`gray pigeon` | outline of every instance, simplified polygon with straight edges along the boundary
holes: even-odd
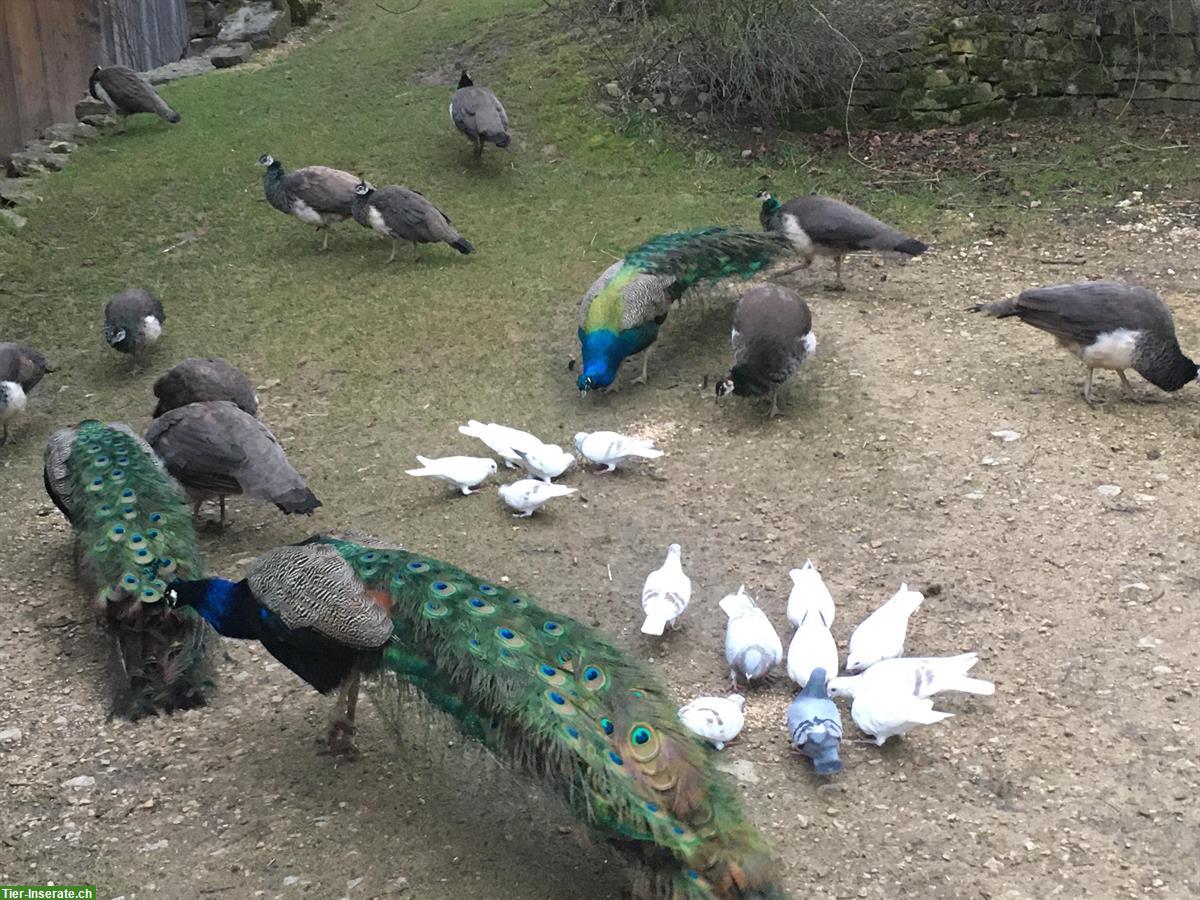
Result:
[[[787,709],[787,726],[794,748],[812,759],[816,773],[824,775],[832,774],[842,771],[843,767],[838,755],[838,749],[842,735],[842,723],[840,713],[835,703],[827,696],[826,673],[823,668],[816,668],[812,672],[804,689],[792,700]]]
[[[484,142],[489,142],[500,148],[508,148],[510,141],[507,113],[502,103],[489,88],[475,86],[467,71],[463,69],[457,90],[451,99],[450,114],[455,127],[470,140],[474,147],[474,157],[477,163],[481,162]]]
[[[124,66],[116,65],[105,67],[96,66],[89,79],[89,94],[109,106],[121,119],[123,128],[125,116],[142,113],[152,113],[172,124],[180,122],[180,115],[167,105],[150,85],[132,70]]]
[[[420,193],[403,186],[393,185],[378,189],[364,181],[356,185],[352,214],[356,222],[393,240],[392,251],[387,262],[394,262],[399,241],[411,242],[418,251],[420,243],[445,242],[462,254],[474,253],[475,247],[451,227],[451,220]]]
[[[259,406],[257,397],[248,379],[238,368],[219,358],[188,359],[179,363],[158,379],[153,386],[153,393],[159,400],[152,414],[154,418],[191,403],[224,400],[232,402],[251,416],[257,416]]]
[[[9,423],[26,409],[28,393],[47,373],[57,370],[41,353],[26,346],[11,342],[0,342],[0,430],[0,445],[6,443],[9,435]]]
[[[316,227],[323,237],[322,250],[328,250],[328,227],[351,216],[355,195],[354,190],[360,179],[345,171],[319,165],[302,168],[285,174],[282,162],[265,153],[257,162],[267,168],[264,177],[264,193],[271,206],[284,213]]]
[[[844,290],[841,272],[843,260],[847,254],[858,251],[896,252],[908,256],[918,256],[928,249],[927,245],[909,237],[858,208],[839,200],[815,195],[794,198],[783,204],[771,193],[762,190],[755,198],[761,201],[760,219],[764,230],[778,232],[787,236],[799,254],[810,264],[816,255],[832,257],[835,263],[836,281],[832,287],[836,290]]]
[[[731,392],[740,396],[769,396],[771,400],[770,416],[779,415],[777,396],[779,390],[815,350],[817,343],[812,327],[811,313],[806,303],[794,290],[778,285],[763,285],[747,291],[740,299],[735,309],[731,342],[734,355],[734,365],[728,375],[716,384],[716,396],[720,398]]]
[[[161,302],[148,291],[138,288],[124,291],[112,297],[105,306],[102,334],[107,344],[119,352],[136,355],[158,340],[162,333],[165,315]]]
[[[221,514],[220,525],[224,525],[226,496],[240,494],[274,504],[286,514],[309,514],[321,505],[300,474],[293,468],[274,435],[264,424],[229,401],[214,401],[190,404],[168,412],[153,420],[144,437],[165,464],[167,471],[183,485],[194,504],[195,515],[206,498],[219,497]]]
[[[1121,282],[1097,281],[1052,286],[1025,290],[1017,298],[969,307],[970,312],[983,312],[995,318],[1017,317],[1022,321],[1054,336],[1062,347],[1080,359],[1089,369],[1083,394],[1087,403],[1093,403],[1092,386],[1095,368],[1116,370],[1130,399],[1137,400],[1124,370],[1132,368],[1148,381],[1165,391],[1175,391],[1199,377],[1197,364],[1182,352],[1177,340],[1171,311],[1160,297],[1151,290]]]

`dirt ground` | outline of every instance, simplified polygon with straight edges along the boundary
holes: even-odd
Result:
[[[908,632],[910,654],[981,653],[976,675],[996,680],[995,698],[939,697],[955,717],[880,749],[846,741],[844,774],[822,782],[788,750],[783,711],[793,691],[785,677],[749,695],[747,730],[722,754],[739,778],[748,812],[776,846],[794,897],[1180,898],[1200,895],[1200,805],[1196,805],[1200,676],[1196,482],[1200,469],[1200,387],[1166,397],[1135,378],[1147,405],[1123,401],[1115,375],[1100,375],[1105,405],[1090,409],[1079,396],[1085,370],[1032,328],[967,314],[964,307],[1036,284],[1102,276],[1127,276],[1160,290],[1175,309],[1183,346],[1200,353],[1200,208],[1170,205],[1103,211],[1074,227],[939,247],[906,268],[852,260],[846,294],[822,291],[823,265],[791,279],[810,299],[821,350],[787,391],[780,420],[738,397],[716,406],[712,379],[728,365],[728,312],[714,301],[690,303],[668,320],[647,386],[580,400],[564,370],[535,373],[556,385],[534,416],[511,423],[563,441],[578,428],[612,427],[655,435],[667,455],[652,465],[603,478],[575,469],[564,479],[581,493],[531,521],[509,518],[492,489],[465,499],[381,465],[370,440],[350,441],[327,420],[295,412],[321,385],[288,380],[264,393],[264,414],[328,504],[309,522],[234,499],[231,529],[201,535],[210,571],[234,574],[258,551],[322,528],[356,524],[530,592],[549,605],[604,627],[630,653],[660,664],[680,700],[726,689],[719,597],[744,582],[783,633],[789,569],[812,557],[835,593],[838,642],[904,579],[929,595]],[[251,644],[226,642],[218,692],[209,708],[135,725],[105,719],[102,633],[72,587],[68,528],[40,491],[40,454],[58,396],[86,390],[67,375],[30,399],[44,407],[0,454],[4,480],[0,730],[20,729],[0,746],[5,798],[0,835],[0,882],[96,882],[105,897],[377,897],[599,900],[620,895],[624,865],[536,789],[514,779],[436,720],[414,716],[398,749],[369,704],[363,709],[358,762],[335,762],[317,751],[328,704]],[[656,643],[638,633],[640,583],[671,541],[680,541],[695,595],[679,631]],[[551,325],[565,357],[570,352],[574,301],[565,301]],[[424,443],[447,452],[472,449],[447,421]],[[503,391],[525,386],[519,375],[479,411],[504,420]],[[410,425],[423,429],[433,413],[415,409]],[[1003,428],[1021,436],[1006,444],[990,435]],[[64,787],[80,775],[95,778],[93,787]]]

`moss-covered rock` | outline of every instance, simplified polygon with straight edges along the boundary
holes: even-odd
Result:
[[[1069,98],[1063,97],[1020,97],[1012,105],[1012,118],[1022,119],[1064,115],[1071,113],[1073,107]]]
[[[308,24],[319,12],[321,5],[321,0],[286,0],[293,24],[298,25]]]

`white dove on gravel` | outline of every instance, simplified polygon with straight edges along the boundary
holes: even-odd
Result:
[[[902,583],[899,590],[886,602],[859,624],[850,637],[847,661],[847,670],[852,673],[861,672],[879,661],[902,655],[909,618],[920,606],[924,598],[920,592],[909,590],[906,583]]]
[[[686,608],[690,600],[692,588],[690,579],[683,573],[681,563],[681,545],[672,543],[668,548],[666,559],[662,566],[649,574],[644,583],[642,595],[642,607],[646,617],[641,629],[644,634],[661,636],[667,624],[673,625]]]
[[[678,710],[678,717],[687,728],[706,740],[710,741],[717,750],[721,750],[728,743],[736,738],[744,726],[744,697],[738,694],[732,694],[727,697],[709,696],[696,698]]]
[[[574,442],[577,449],[583,457],[596,464],[606,466],[602,473],[613,472],[619,464],[631,457],[639,457],[653,459],[663,456],[663,451],[654,448],[652,441],[635,439],[610,431],[597,431],[592,433],[580,432],[575,435]]]
[[[510,484],[500,485],[498,494],[508,506],[517,511],[513,517],[528,517],[541,508],[550,500],[556,497],[569,495],[576,492],[576,488],[542,481],[537,479],[522,479]]]
[[[469,489],[483,482],[490,475],[497,471],[497,463],[489,458],[455,456],[432,459],[417,455],[417,460],[424,468],[406,470],[409,475],[423,477],[431,476],[451,483],[458,487],[465,496],[473,492]]]
[[[874,739],[877,745],[882,746],[890,737],[903,735],[918,725],[934,724],[952,716],[954,714],[933,710],[933,700],[916,697],[906,690],[889,687],[876,687],[858,691],[855,695],[851,708],[851,717],[860,730]]]
[[[790,678],[802,688],[806,685],[813,670],[819,668],[824,669],[826,673],[835,673],[839,671],[839,662],[837,644],[818,612],[809,611],[802,618],[789,646],[787,657],[787,671]]]
[[[827,628],[831,628],[834,620],[835,609],[833,599],[820,574],[809,559],[801,568],[790,570],[789,575],[793,584],[787,603],[787,617],[793,626],[798,626],[805,613],[810,610],[814,610],[819,614]]]
[[[978,661],[978,654],[972,652],[949,657],[902,657],[883,660],[866,669],[862,674],[830,679],[828,687],[830,696],[855,697],[861,690],[872,690],[887,687],[904,690],[921,699],[925,699],[945,691],[955,691],[987,696],[995,693],[994,683],[981,679],[968,677],[967,673]]]
[[[515,450],[534,450],[543,443],[532,434],[517,429],[495,423],[482,423],[476,420],[470,420],[467,425],[458,427],[460,433],[480,440],[504,460],[506,467],[515,468],[521,462]]]
[[[725,639],[725,656],[730,668],[731,681],[736,691],[739,675],[749,681],[762,678],[783,659],[783,650],[781,640],[767,616],[746,593],[744,585],[739,587],[737,594],[726,595],[718,604],[728,617]]]
[[[574,457],[569,453],[556,445],[540,444],[536,447],[514,450],[522,466],[533,476],[548,482],[562,474],[574,461]]]

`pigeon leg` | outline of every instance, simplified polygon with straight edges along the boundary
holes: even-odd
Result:
[[[388,265],[394,263],[397,250],[398,240],[393,238],[391,253],[387,261]]]
[[[737,674],[736,670],[732,669],[730,671],[732,690],[736,693],[739,689]]]
[[[647,384],[648,370],[648,363],[653,347],[651,346],[646,349],[643,353],[643,367],[641,375],[634,379],[633,384]]]
[[[1124,370],[1118,370],[1118,374],[1124,388],[1127,398],[1132,402],[1141,404],[1145,402],[1142,398],[1137,395],[1127,377]]]

